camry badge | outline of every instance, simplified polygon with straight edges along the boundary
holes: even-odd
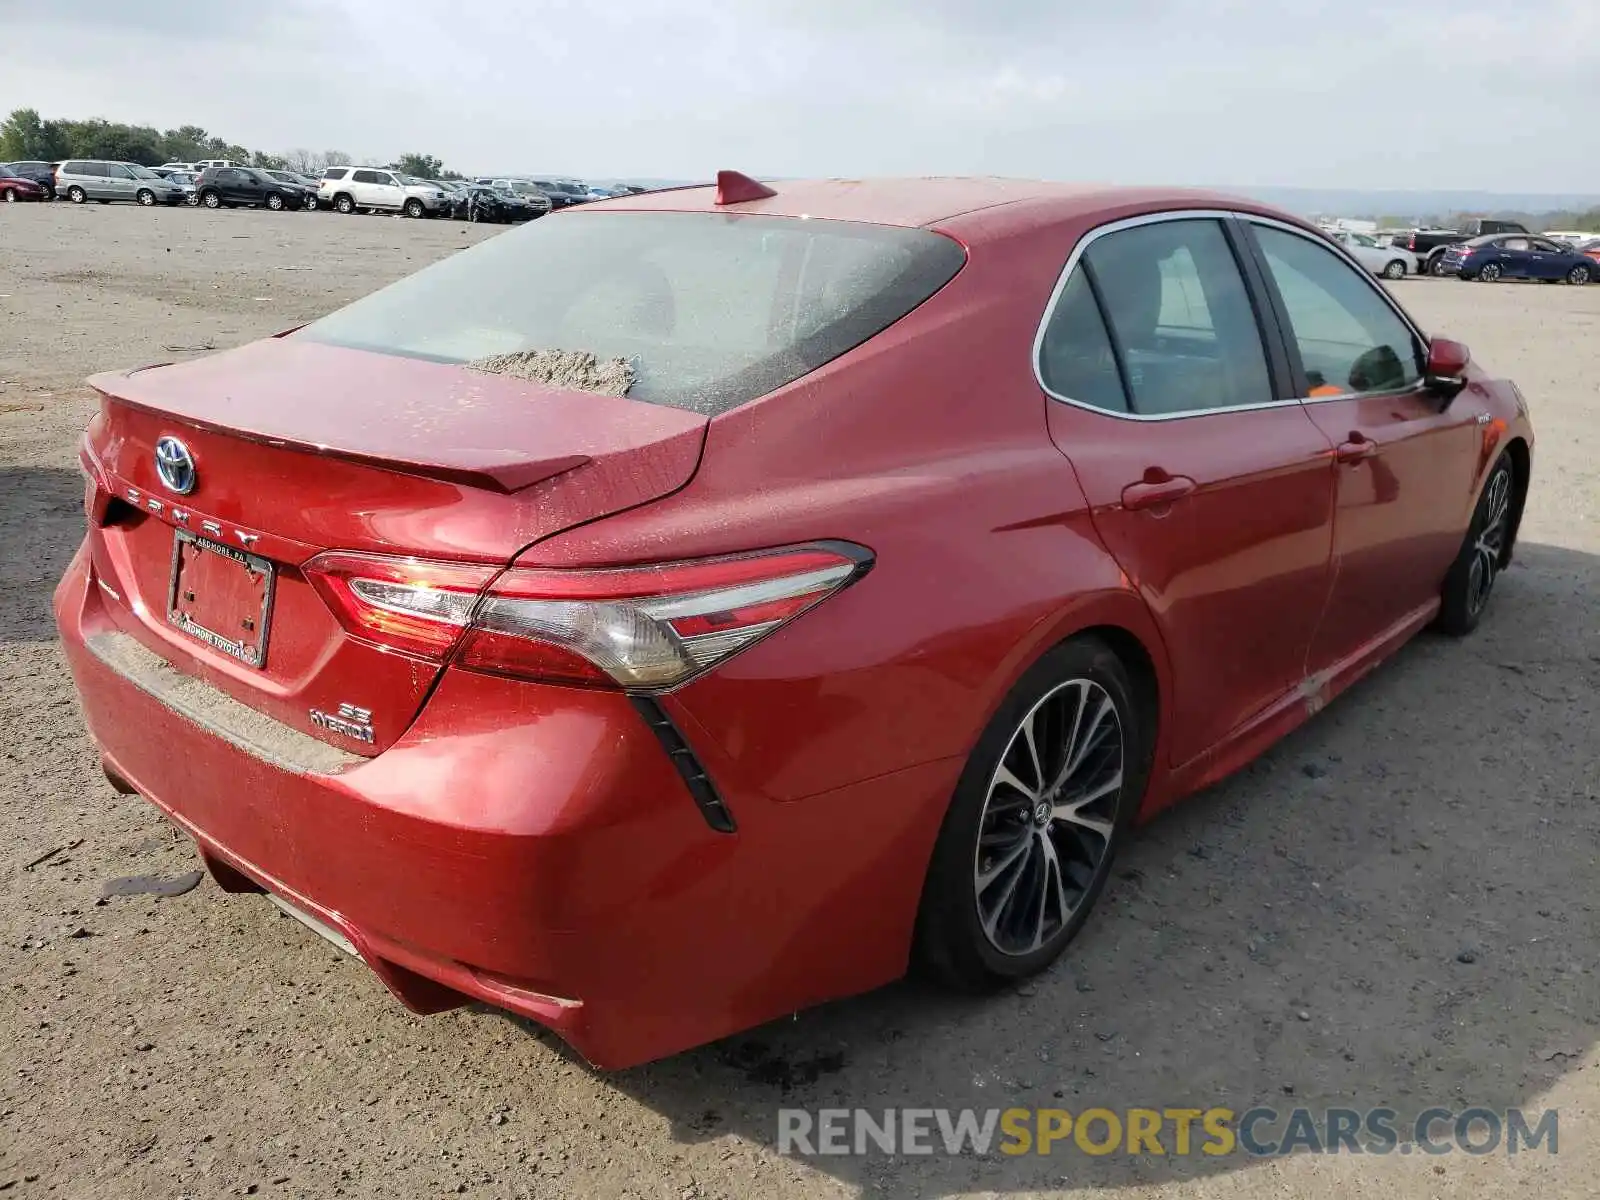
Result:
[[[154,454],[157,473],[165,487],[174,493],[185,495],[193,491],[197,482],[197,474],[194,460],[187,446],[176,437],[165,435],[156,442]]]

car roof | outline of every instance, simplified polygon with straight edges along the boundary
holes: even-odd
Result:
[[[1001,178],[922,178],[791,180],[768,181],[776,195],[720,208],[714,204],[716,189],[708,185],[659,190],[594,202],[593,208],[617,210],[730,212],[857,221],[908,227],[944,226],[959,221],[963,234],[980,232],[986,224],[1011,226],[1018,208],[1026,208],[1036,220],[1060,221],[1115,210],[1227,209],[1255,212],[1283,219],[1285,215],[1255,201],[1203,191],[1171,188],[1127,187],[1104,184],[1044,182]]]

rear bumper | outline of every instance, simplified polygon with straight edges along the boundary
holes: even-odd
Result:
[[[903,972],[922,874],[956,765],[932,764],[804,801],[775,805],[756,795],[724,796],[740,822],[736,834],[711,830],[651,729],[622,695],[538,686],[448,670],[408,734],[376,758],[301,759],[292,741],[255,744],[207,724],[105,648],[117,635],[81,550],[56,592],[56,616],[86,718],[109,771],[156,804],[194,838],[219,884],[231,891],[267,890],[342,934],[403,1003],[417,1012],[439,1011],[477,997],[550,1026],[597,1066],[621,1067],[676,1052],[822,1000],[878,986]]]

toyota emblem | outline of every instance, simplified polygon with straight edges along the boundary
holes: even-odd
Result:
[[[197,474],[193,456],[185,444],[177,438],[169,435],[161,437],[156,443],[154,453],[156,469],[163,485],[175,494],[186,495],[193,491],[197,482]]]

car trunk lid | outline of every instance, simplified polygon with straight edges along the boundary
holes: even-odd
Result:
[[[399,736],[415,715],[439,670],[437,663],[366,642],[347,633],[311,584],[305,565],[329,549],[503,566],[530,542],[664,495],[689,482],[699,460],[707,419],[692,412],[488,375],[463,368],[279,337],[188,363],[97,376],[90,380],[103,399],[83,446],[97,495],[91,498],[91,550],[108,609],[118,625],[169,661],[280,721],[355,753],[377,753]],[[155,447],[164,437],[178,440],[193,466],[193,487],[180,494],[160,478]]]

